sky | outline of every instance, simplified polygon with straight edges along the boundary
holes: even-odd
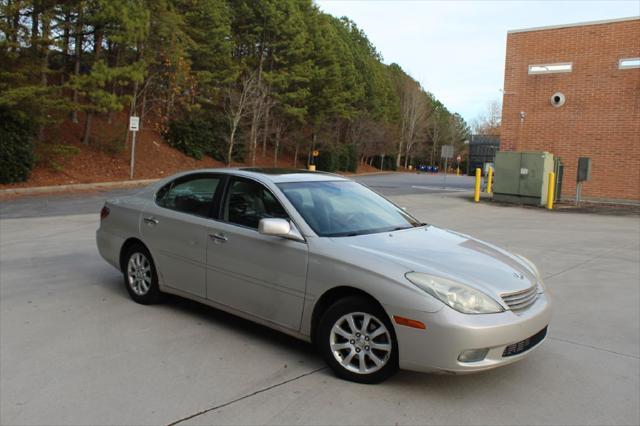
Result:
[[[325,12],[337,16],[347,16],[361,28],[382,55],[385,63],[397,63],[427,90],[435,95],[451,111],[460,113],[469,122],[485,111],[491,101],[502,99],[506,38],[507,30],[636,16],[640,15],[640,0],[572,1],[545,1],[505,0],[500,1],[364,0],[316,0],[316,4]]]

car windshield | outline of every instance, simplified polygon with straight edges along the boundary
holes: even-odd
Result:
[[[337,237],[352,236],[405,229],[422,225],[419,221],[384,198],[360,184],[352,181],[322,181],[318,182],[306,182],[282,183],[278,185],[288,199],[309,225],[320,237]]]

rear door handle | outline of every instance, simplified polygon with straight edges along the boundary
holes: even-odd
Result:
[[[159,219],[158,221],[155,217],[151,216],[152,217],[148,217],[144,218],[144,222],[150,225],[155,225],[159,223]]]
[[[219,242],[226,242],[228,239],[229,238],[222,233],[212,233],[214,234],[209,234],[209,237],[213,240]]]

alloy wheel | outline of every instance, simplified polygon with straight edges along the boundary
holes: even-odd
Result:
[[[393,347],[390,333],[382,321],[370,314],[362,312],[353,312],[345,315],[338,319],[333,326],[329,335],[331,351],[336,360],[348,371],[359,374],[371,374],[383,368],[390,359]]]
[[[145,255],[139,252],[135,252],[130,256],[127,268],[127,282],[133,292],[139,296],[143,296],[148,292],[151,287],[152,281],[152,275],[150,262]]]

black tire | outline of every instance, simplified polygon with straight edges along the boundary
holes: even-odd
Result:
[[[145,305],[155,304],[161,302],[164,294],[159,290],[157,271],[152,257],[147,248],[139,242],[130,246],[125,253],[123,268],[123,274],[125,287],[131,298],[136,302]],[[140,276],[144,281],[144,285],[149,285],[145,292],[145,287],[140,287],[136,284],[140,281],[130,277],[130,271],[132,259],[135,255],[134,264],[136,263],[136,259],[145,259],[141,264],[143,270],[148,263],[148,272],[140,271]]]
[[[338,377],[358,383],[373,384],[381,382],[393,375],[398,369],[398,348],[397,341],[393,327],[386,313],[373,301],[360,297],[347,297],[336,302],[325,311],[319,322],[315,340],[321,354],[326,362]],[[343,331],[348,331],[349,338],[333,332],[334,325],[339,322]],[[369,325],[366,332],[361,328],[365,319],[365,314],[370,315]],[[386,334],[370,337],[380,331],[379,327],[372,328],[381,324],[385,326]],[[371,372],[353,371],[361,368],[360,357],[364,359],[365,370],[371,368]],[[346,330],[349,323],[348,316],[355,322],[356,330]],[[334,352],[332,348],[332,341],[337,347],[345,345],[349,347]],[[385,361],[381,368],[375,363],[373,357]],[[373,347],[390,347],[390,352],[381,351]],[[365,346],[368,342],[372,346]]]

